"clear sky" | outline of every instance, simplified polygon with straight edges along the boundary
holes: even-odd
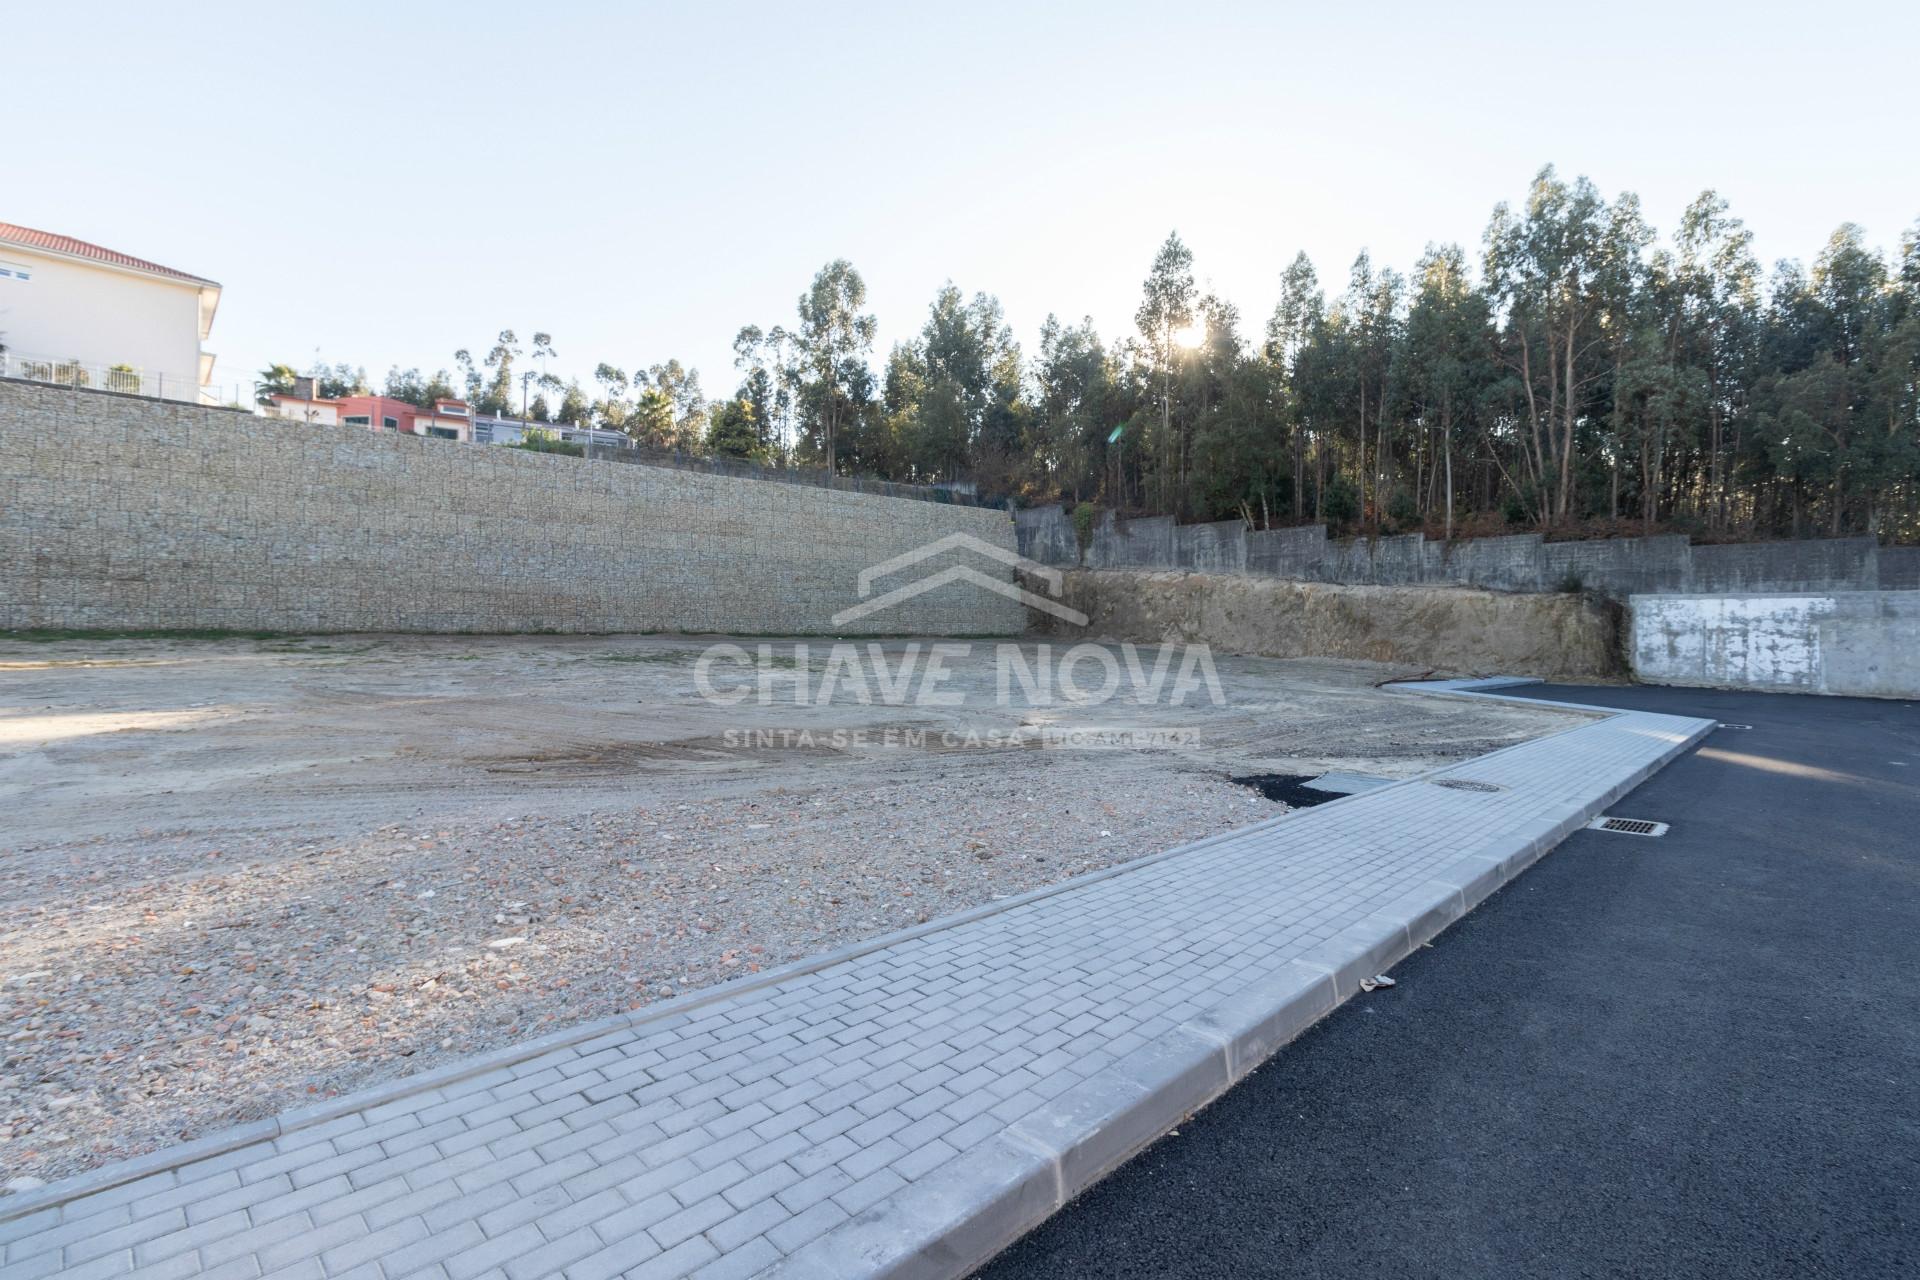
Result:
[[[1493,203],[1518,198],[1543,162],[1592,177],[1608,196],[1632,189],[1663,233],[1702,187],[1718,188],[1753,231],[1761,258],[1813,257],[1836,224],[1854,220],[1888,250],[1920,213],[1919,6],[1276,4],[951,5],[458,3],[161,4],[14,5],[0,28],[0,114],[9,140],[0,164],[0,219],[81,237],[222,281],[226,289],[211,343],[223,382],[275,361],[365,364],[376,384],[390,365],[450,368],[456,347],[483,352],[501,327],[552,332],[563,376],[678,358],[698,368],[709,396],[732,389],[731,337],[743,323],[791,323],[795,299],[824,261],[847,256],[865,276],[885,347],[917,328],[941,283],[997,294],[1027,350],[1048,311],[1125,333],[1155,248],[1176,227],[1196,253],[1198,274],[1260,331],[1285,264],[1303,248],[1336,290],[1358,250],[1406,270],[1429,241],[1460,240],[1475,257]]]

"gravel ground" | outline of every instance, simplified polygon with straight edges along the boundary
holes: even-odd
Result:
[[[1012,762],[858,793],[808,792],[419,830],[387,828],[353,841],[279,851],[273,841],[244,840],[215,848],[192,836],[157,837],[119,874],[103,871],[94,843],[40,850],[6,869],[0,927],[8,938],[1,1159],[11,1176],[54,1177],[581,1020],[600,1017],[1284,812],[1245,789],[1205,777],[1169,777],[1089,804],[1080,765],[1040,771]]]
[[[1047,722],[1201,727],[1200,744],[1173,751],[731,749],[724,734],[743,722],[691,695],[689,643],[666,638],[458,639],[369,637],[309,642],[0,644],[0,807],[10,815],[0,863],[0,1181],[55,1178],[586,1019],[601,1017],[1285,812],[1227,776],[1340,768],[1405,775],[1564,725],[1563,715],[1385,695],[1373,683],[1409,672],[1368,665],[1221,659],[1230,705],[1202,710],[1122,706],[1046,712]],[[758,723],[875,730],[913,723],[992,732],[1034,715],[974,706],[944,712],[842,705],[766,712]],[[976,692],[994,683],[985,660],[964,666],[958,683]]]

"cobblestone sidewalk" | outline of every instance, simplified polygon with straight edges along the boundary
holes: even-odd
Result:
[[[1630,712],[960,916],[665,1008],[454,1068],[105,1170],[0,1205],[5,1278],[110,1276],[603,1277],[963,1273],[1222,1089],[1376,973],[1434,934],[1711,727],[1711,722]]]

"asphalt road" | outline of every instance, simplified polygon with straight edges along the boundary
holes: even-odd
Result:
[[[1752,729],[1721,729],[1609,811],[1673,824],[1660,840],[1583,831],[1394,971],[1399,985],[1354,999],[1201,1114],[1110,1177],[979,1273],[984,1277],[1495,1276],[1920,1276],[1920,704],[1665,689],[1529,686],[1504,692],[1712,717]]]

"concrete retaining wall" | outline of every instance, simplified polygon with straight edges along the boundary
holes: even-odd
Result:
[[[1685,535],[1547,543],[1537,533],[1454,542],[1430,542],[1421,534],[1365,539],[1330,540],[1323,525],[1251,531],[1238,521],[1176,527],[1168,516],[1119,522],[1103,512],[1083,553],[1066,510],[1051,506],[1018,511],[1016,519],[1021,554],[1050,565],[1101,568],[1184,569],[1208,573],[1242,572],[1308,581],[1385,585],[1463,584],[1510,591],[1555,592],[1575,587],[1623,599],[1632,594],[1920,589],[1920,548],[1877,548],[1871,537],[1693,546]]]
[[[1880,548],[1876,557],[1878,573],[1878,588],[1882,590],[1920,590],[1920,547],[1901,546]]]
[[[959,531],[1011,550],[1015,532],[1004,511],[416,438],[349,427],[308,426],[212,408],[0,380],[0,628],[484,631],[1008,634],[1024,629],[1024,608],[998,594],[959,581],[841,627],[832,615],[859,602],[855,580],[861,568]],[[949,555],[987,573],[1006,569],[962,549]],[[879,583],[882,592],[946,561]]]
[[[1174,536],[1175,523],[1171,517],[1149,517],[1122,521],[1107,512],[1096,526],[1088,554],[1088,563],[1096,567],[1119,568],[1163,565],[1178,558]]]
[[[1325,558],[1327,543],[1325,527],[1318,525],[1247,532],[1247,568],[1249,572],[1296,579],[1306,578],[1313,566]]]
[[[1726,595],[1635,595],[1630,602],[1630,657],[1636,679],[1659,684],[1901,698],[1920,698],[1920,591],[1872,591],[1817,594]]]
[[[1250,575],[1075,570],[1065,573],[1063,600],[1091,619],[1084,630],[1035,614],[1036,628],[1069,637],[1157,643],[1169,637],[1207,644],[1223,652],[1275,657],[1334,657],[1409,664],[1443,672],[1525,674],[1551,678],[1605,678],[1621,675],[1618,607],[1590,596],[1560,593],[1514,594],[1458,587],[1380,587],[1296,582]]]

